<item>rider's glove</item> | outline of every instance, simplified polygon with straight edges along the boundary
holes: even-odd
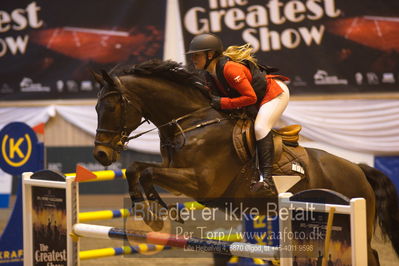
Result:
[[[214,109],[221,110],[221,97],[217,96],[211,94],[210,96],[211,98],[211,102],[210,104]]]

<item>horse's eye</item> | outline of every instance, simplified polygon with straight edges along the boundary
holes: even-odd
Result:
[[[105,104],[105,107],[106,111],[110,112],[114,112],[115,110],[115,104]]]

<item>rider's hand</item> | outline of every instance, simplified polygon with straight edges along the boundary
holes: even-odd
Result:
[[[210,94],[211,99],[211,103],[210,104],[214,109],[221,110],[221,97]]]

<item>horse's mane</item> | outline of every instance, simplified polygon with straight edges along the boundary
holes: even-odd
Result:
[[[196,88],[200,90],[206,96],[208,96],[206,92],[205,86],[205,82],[199,73],[186,69],[182,64],[171,60],[164,61],[157,59],[153,59],[139,64],[133,65],[129,65],[120,67],[113,71],[116,75],[132,75],[146,76],[157,77],[171,81],[183,85]]]

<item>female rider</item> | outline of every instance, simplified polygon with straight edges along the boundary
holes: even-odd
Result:
[[[287,105],[289,100],[289,92],[288,88],[283,81],[289,80],[286,77],[277,75],[268,75],[260,70],[255,58],[252,55],[252,49],[249,44],[241,46],[230,46],[224,52],[221,40],[216,35],[210,34],[201,34],[193,38],[189,46],[189,51],[185,54],[189,54],[196,69],[201,69],[206,70],[209,74],[210,78],[216,86],[222,97],[212,95],[211,105],[216,109],[224,110],[227,109],[235,109],[253,105],[258,106],[258,112],[256,117],[254,126],[258,158],[259,162],[260,178],[252,181],[251,190],[255,192],[262,188],[267,190],[272,193],[276,193],[275,185],[272,179],[272,168],[274,151],[273,138],[271,130],[280,117]]]

